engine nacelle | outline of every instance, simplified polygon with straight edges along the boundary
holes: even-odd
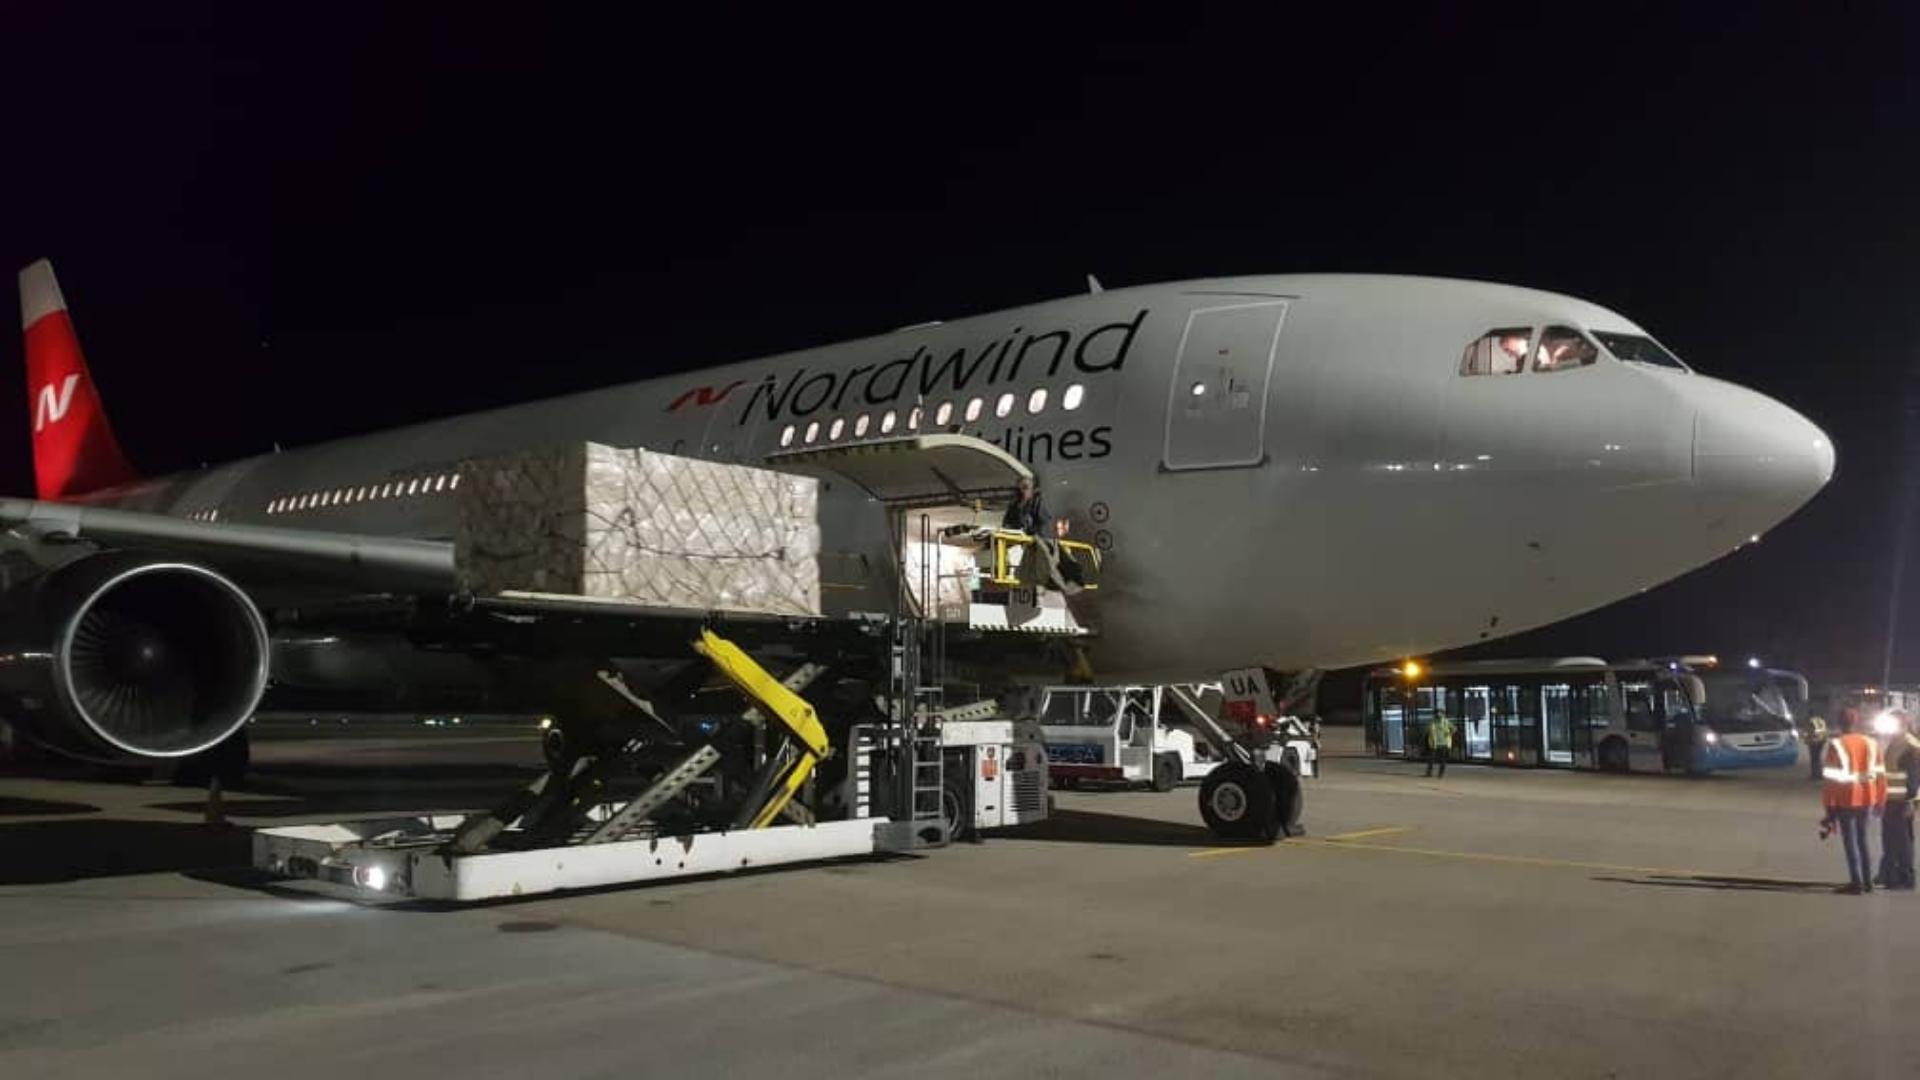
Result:
[[[0,596],[6,614],[0,621],[0,706],[9,720],[55,750],[85,758],[178,758],[204,750],[232,735],[253,714],[267,686],[269,649],[266,625],[256,605],[238,585],[206,567],[126,551],[85,556]]]

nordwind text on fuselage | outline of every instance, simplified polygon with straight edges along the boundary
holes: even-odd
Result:
[[[1142,308],[1132,319],[1097,326],[1077,338],[1066,328],[1028,335],[1022,327],[977,346],[958,346],[943,357],[921,345],[908,355],[842,370],[811,371],[803,366],[783,379],[772,374],[755,386],[736,420],[742,427],[759,415],[767,421],[803,419],[821,411],[883,406],[906,400],[918,403],[940,395],[1013,383],[1020,379],[1056,378],[1064,372],[1094,375],[1121,371],[1147,310]]]

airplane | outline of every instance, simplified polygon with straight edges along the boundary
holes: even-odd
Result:
[[[443,589],[462,462],[567,438],[761,466],[862,443],[912,453],[947,434],[1034,476],[1062,527],[1105,553],[1090,660],[1103,679],[1142,682],[1206,679],[1239,667],[1301,672],[1420,655],[1540,627],[1646,590],[1752,543],[1811,499],[1834,474],[1834,445],[1815,425],[1778,400],[1692,370],[1630,319],[1594,304],[1544,291],[1473,281],[1369,274],[1240,276],[1111,289],[827,346],[332,441],[169,476],[142,479],[116,440],[50,262],[20,271],[37,499],[0,499],[1,604],[0,713],[64,752],[150,759],[202,754],[239,729],[270,685],[288,701],[363,684],[459,684],[456,660],[330,634],[303,637],[263,615],[316,595]],[[821,492],[821,570],[830,613],[891,610],[896,541],[861,484],[828,482]]]

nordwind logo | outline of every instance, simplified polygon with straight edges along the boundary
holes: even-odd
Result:
[[[34,432],[39,433],[47,424],[60,422],[70,409],[74,392],[80,377],[78,372],[66,375],[57,393],[52,383],[42,386],[36,400],[34,414]]]
[[[689,404],[700,407],[716,404],[723,400],[735,389],[742,385],[742,381],[735,381],[725,386],[718,388],[707,386],[701,386],[687,391],[676,398],[669,404],[667,411],[674,412]]]

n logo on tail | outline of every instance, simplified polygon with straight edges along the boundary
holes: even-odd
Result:
[[[80,377],[76,372],[66,376],[57,395],[51,383],[42,387],[37,399],[33,430],[37,435],[48,423],[57,423],[63,419],[71,406],[74,390]]]

